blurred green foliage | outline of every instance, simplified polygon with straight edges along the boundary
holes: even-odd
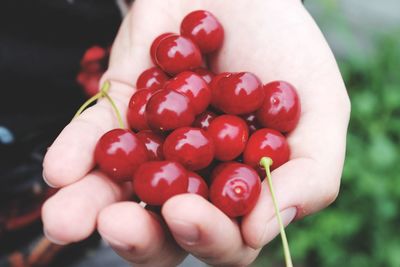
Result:
[[[368,266],[391,267],[400,267],[400,123],[400,32],[389,36],[378,38],[375,54],[364,57],[356,57],[339,60],[339,65],[352,102],[352,111],[347,143],[347,153],[340,194],[335,203],[324,211],[288,226],[288,237],[295,266],[322,267],[335,267],[339,266],[354,267]],[[279,236],[267,247],[254,266],[283,266],[283,256]]]

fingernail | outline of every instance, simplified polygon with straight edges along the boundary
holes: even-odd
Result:
[[[43,169],[42,175],[43,179],[45,182],[49,187],[56,188],[56,186],[50,183],[47,179],[44,173],[44,171]]]
[[[276,216],[275,216],[267,222],[264,233],[262,236],[261,241],[263,245],[267,244],[268,243],[277,236],[280,232],[278,221]],[[294,207],[290,207],[280,212],[281,218],[283,224],[285,228],[295,217],[298,210]]]
[[[43,229],[44,234],[47,239],[51,242],[58,245],[66,245],[67,243],[68,242],[64,242],[56,239],[49,234],[46,229]]]
[[[195,244],[199,241],[200,237],[200,232],[197,226],[191,223],[179,220],[172,220],[170,221],[169,221],[168,225],[174,236],[176,240],[190,246]]]

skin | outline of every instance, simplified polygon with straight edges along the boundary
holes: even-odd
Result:
[[[292,151],[290,161],[274,171],[272,175],[279,205],[286,225],[291,221],[321,210],[334,201],[338,193],[345,152],[345,142],[350,110],[350,102],[338,68],[331,51],[319,29],[299,0],[242,0],[220,1],[137,0],[123,23],[113,46],[109,68],[102,80],[111,80],[111,95],[124,115],[137,77],[145,69],[152,65],[148,50],[153,39],[163,32],[178,31],[181,19],[192,10],[205,9],[215,14],[225,28],[225,42],[219,53],[211,59],[211,67],[214,72],[233,71],[252,71],[265,83],[275,80],[287,80],[297,87],[302,107],[301,119],[297,127],[287,138]],[[258,203],[251,213],[243,218],[241,225],[229,218],[211,204],[199,196],[184,194],[170,199],[161,210],[167,226],[162,225],[157,217],[134,202],[124,202],[127,195],[125,189],[114,184],[101,174],[93,170],[93,153],[96,142],[103,133],[119,125],[109,104],[103,100],[66,126],[49,150],[44,161],[44,176],[49,185],[60,188],[59,192],[44,204],[42,215],[46,235],[55,242],[65,244],[85,239],[97,228],[101,235],[114,249],[122,257],[138,266],[176,266],[189,252],[210,265],[227,266],[247,266],[256,258],[261,248],[274,238],[279,232],[268,188],[264,181]]]

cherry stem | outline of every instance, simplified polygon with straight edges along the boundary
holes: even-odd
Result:
[[[260,161],[260,165],[263,166],[266,172],[267,178],[268,183],[272,198],[276,216],[278,221],[283,248],[284,252],[285,262],[287,267],[293,267],[293,265],[290,253],[288,242],[285,231],[282,221],[275,194],[273,186],[272,181],[270,170],[270,166],[271,166],[273,162],[271,158],[267,157],[263,157]]]
[[[103,97],[104,97],[108,100],[112,107],[117,117],[118,122],[120,128],[125,129],[125,126],[120,113],[115,103],[109,95],[108,93],[111,85],[109,81],[105,81],[100,90],[100,91],[93,96],[84,103],[78,110],[73,118],[74,119],[80,115],[87,107],[95,101]]]

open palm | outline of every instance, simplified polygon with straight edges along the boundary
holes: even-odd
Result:
[[[302,107],[302,112],[299,125],[287,138],[291,148],[290,161],[274,171],[272,175],[284,223],[289,224],[292,220],[320,210],[330,204],[337,197],[344,158],[346,133],[350,109],[348,97],[334,58],[320,31],[299,0],[239,0],[221,1],[137,0],[124,20],[113,46],[109,68],[102,80],[109,80],[111,84],[110,94],[122,112],[126,112],[128,100],[135,90],[133,86],[140,72],[152,65],[148,50],[153,39],[163,32],[179,32],[179,24],[183,17],[192,10],[203,9],[211,11],[221,22],[225,30],[225,40],[222,49],[210,59],[211,69],[217,73],[225,71],[250,71],[259,76],[264,83],[274,80],[288,80],[297,87]],[[44,175],[47,183],[62,189],[46,202],[43,208],[43,219],[45,232],[48,237],[58,243],[69,243],[85,239],[97,228],[100,233],[122,257],[141,266],[175,266],[189,253],[212,265],[242,266],[250,264],[257,256],[261,248],[277,235],[279,231],[267,185],[263,183],[262,193],[256,206],[240,223],[229,218],[206,200],[195,195],[185,194],[174,197],[165,203],[162,209],[162,220],[136,203],[126,201],[129,189],[118,186],[94,169],[93,151],[97,141],[103,133],[118,126],[113,112],[107,101],[101,101],[68,125],[49,149],[44,162]]]

